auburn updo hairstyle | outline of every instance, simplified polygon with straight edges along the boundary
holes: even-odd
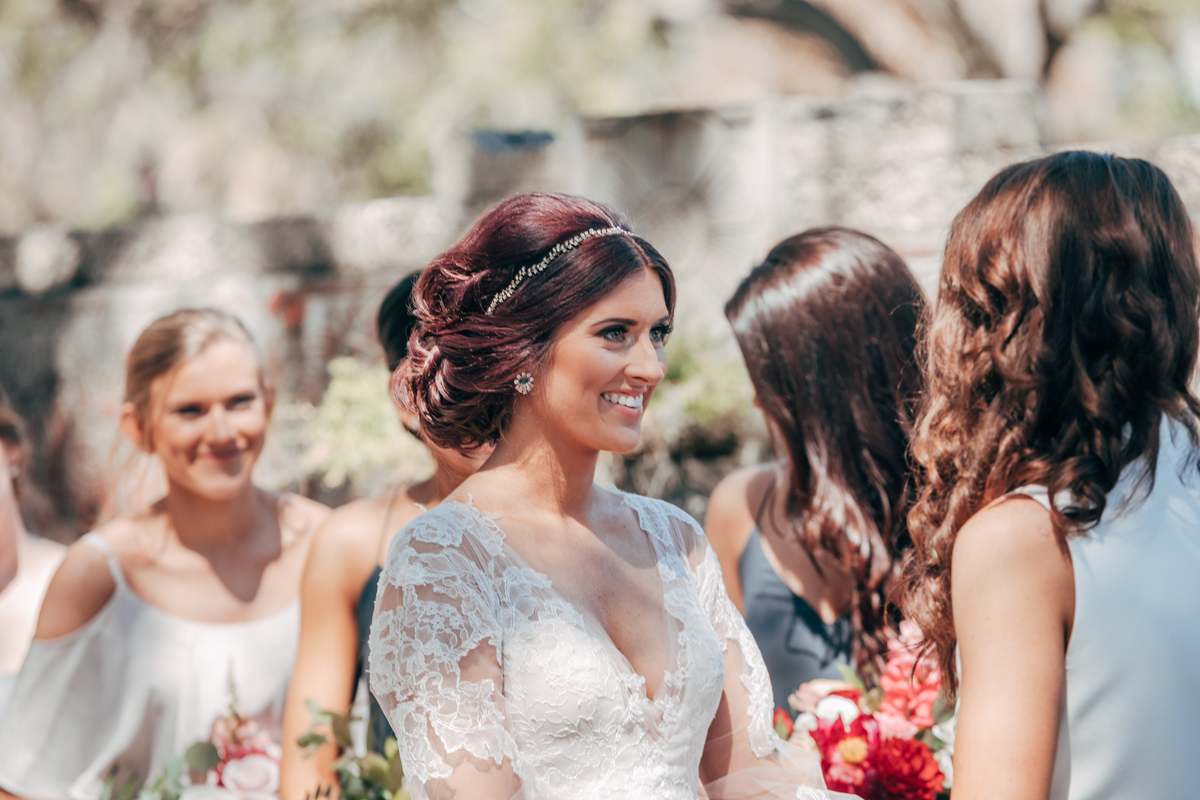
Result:
[[[912,452],[921,475],[908,526],[914,545],[906,562],[900,600],[906,615],[919,624],[953,690],[955,635],[950,598],[952,553],[957,533],[968,519],[992,501],[1023,485],[1047,486],[1054,530],[1061,546],[1102,519],[1109,495],[1127,465],[1143,460],[1142,489],[1152,488],[1163,414],[1180,421],[1196,442],[1197,399],[1189,387],[1200,339],[1200,283],[1193,228],[1185,206],[1164,173],[1146,161],[1082,152],[1068,152],[1008,167],[993,178],[955,219],[948,239],[937,301],[923,344],[924,393]]]
[[[675,282],[666,260],[646,241],[633,233],[627,218],[609,206],[575,196],[532,191],[512,197],[489,209],[459,242],[428,264],[414,287],[413,306],[418,323],[409,341],[408,357],[393,374],[393,391],[399,402],[412,408],[419,414],[422,435],[436,445],[465,452],[499,440],[513,409],[516,376],[547,362],[558,328],[617,288],[627,278],[646,268],[658,275],[668,310],[674,314]],[[535,267],[555,246],[588,231],[618,226],[626,232],[590,238],[558,256],[539,274],[527,276],[490,315],[485,312],[495,296],[507,288],[522,267]]]
[[[829,554],[849,571],[853,580],[850,612],[853,656],[859,666],[875,665],[881,675],[887,650],[888,598],[907,540],[906,516],[912,496],[907,452],[921,380],[915,354],[924,301],[919,286],[900,256],[874,237],[845,227],[811,229],[780,242],[743,281],[725,308],[763,412],[778,429],[789,464],[783,519],[772,520],[776,529],[795,538],[810,555]]]

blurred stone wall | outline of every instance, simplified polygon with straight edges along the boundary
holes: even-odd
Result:
[[[537,188],[574,192],[612,203],[672,262],[679,280],[678,331],[733,352],[720,309],[740,279],[777,240],[811,226],[842,223],[877,235],[905,255],[927,292],[934,290],[942,238],[954,214],[1000,167],[1046,152],[1038,91],[1032,83],[971,81],[907,86],[867,81],[841,100],[770,99],[747,106],[580,120],[557,139],[540,132],[446,134],[431,148],[433,194],[329,208],[309,215],[243,225],[199,214],[152,216],[122,227],[92,232],[40,227],[0,241],[0,379],[30,423],[36,445],[31,475],[53,506],[40,526],[68,539],[96,520],[119,465],[114,459],[124,353],[147,322],[178,307],[208,304],[230,309],[245,320],[264,350],[281,401],[319,401],[327,380],[325,364],[338,354],[379,359],[373,333],[375,308],[389,286],[446,247],[491,203],[514,192]],[[730,467],[753,462],[765,451],[761,426],[747,436],[724,423],[687,430],[652,453],[653,465],[625,458],[611,472],[620,486],[664,495],[699,513],[712,486]],[[1192,209],[1200,213],[1200,135],[1097,148],[1147,158],[1164,167]],[[285,452],[268,451],[261,478],[269,484],[287,474]]]

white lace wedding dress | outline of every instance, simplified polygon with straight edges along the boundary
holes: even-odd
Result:
[[[696,800],[702,762],[710,798],[789,797],[810,800],[835,796],[825,791],[816,755],[782,742],[771,728],[772,694],[767,671],[749,630],[726,594],[715,556],[696,521],[667,503],[624,494],[653,545],[661,583],[669,653],[663,682],[652,698],[646,695],[645,682],[600,626],[563,599],[546,576],[530,568],[506,542],[502,520],[467,503],[447,502],[415,519],[394,539],[380,585],[370,643],[372,688],[397,734],[402,762],[415,798],[566,800],[573,798]]]

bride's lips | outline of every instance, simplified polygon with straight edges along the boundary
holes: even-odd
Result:
[[[601,394],[601,398],[618,412],[634,418],[640,417],[643,411],[644,392],[637,393],[623,392],[606,392]]]

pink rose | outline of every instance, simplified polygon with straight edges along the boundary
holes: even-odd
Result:
[[[793,693],[788,697],[788,702],[792,709],[800,713],[814,711],[819,701],[833,692],[854,689],[852,685],[844,681],[828,679],[816,679],[803,684]]]
[[[251,754],[225,763],[221,772],[221,784],[235,794],[239,800],[272,800],[279,788],[280,771],[278,762],[268,756],[260,754]]]
[[[882,739],[900,738],[911,739],[920,731],[917,725],[905,718],[891,713],[880,712],[874,715],[879,725],[880,734]]]

